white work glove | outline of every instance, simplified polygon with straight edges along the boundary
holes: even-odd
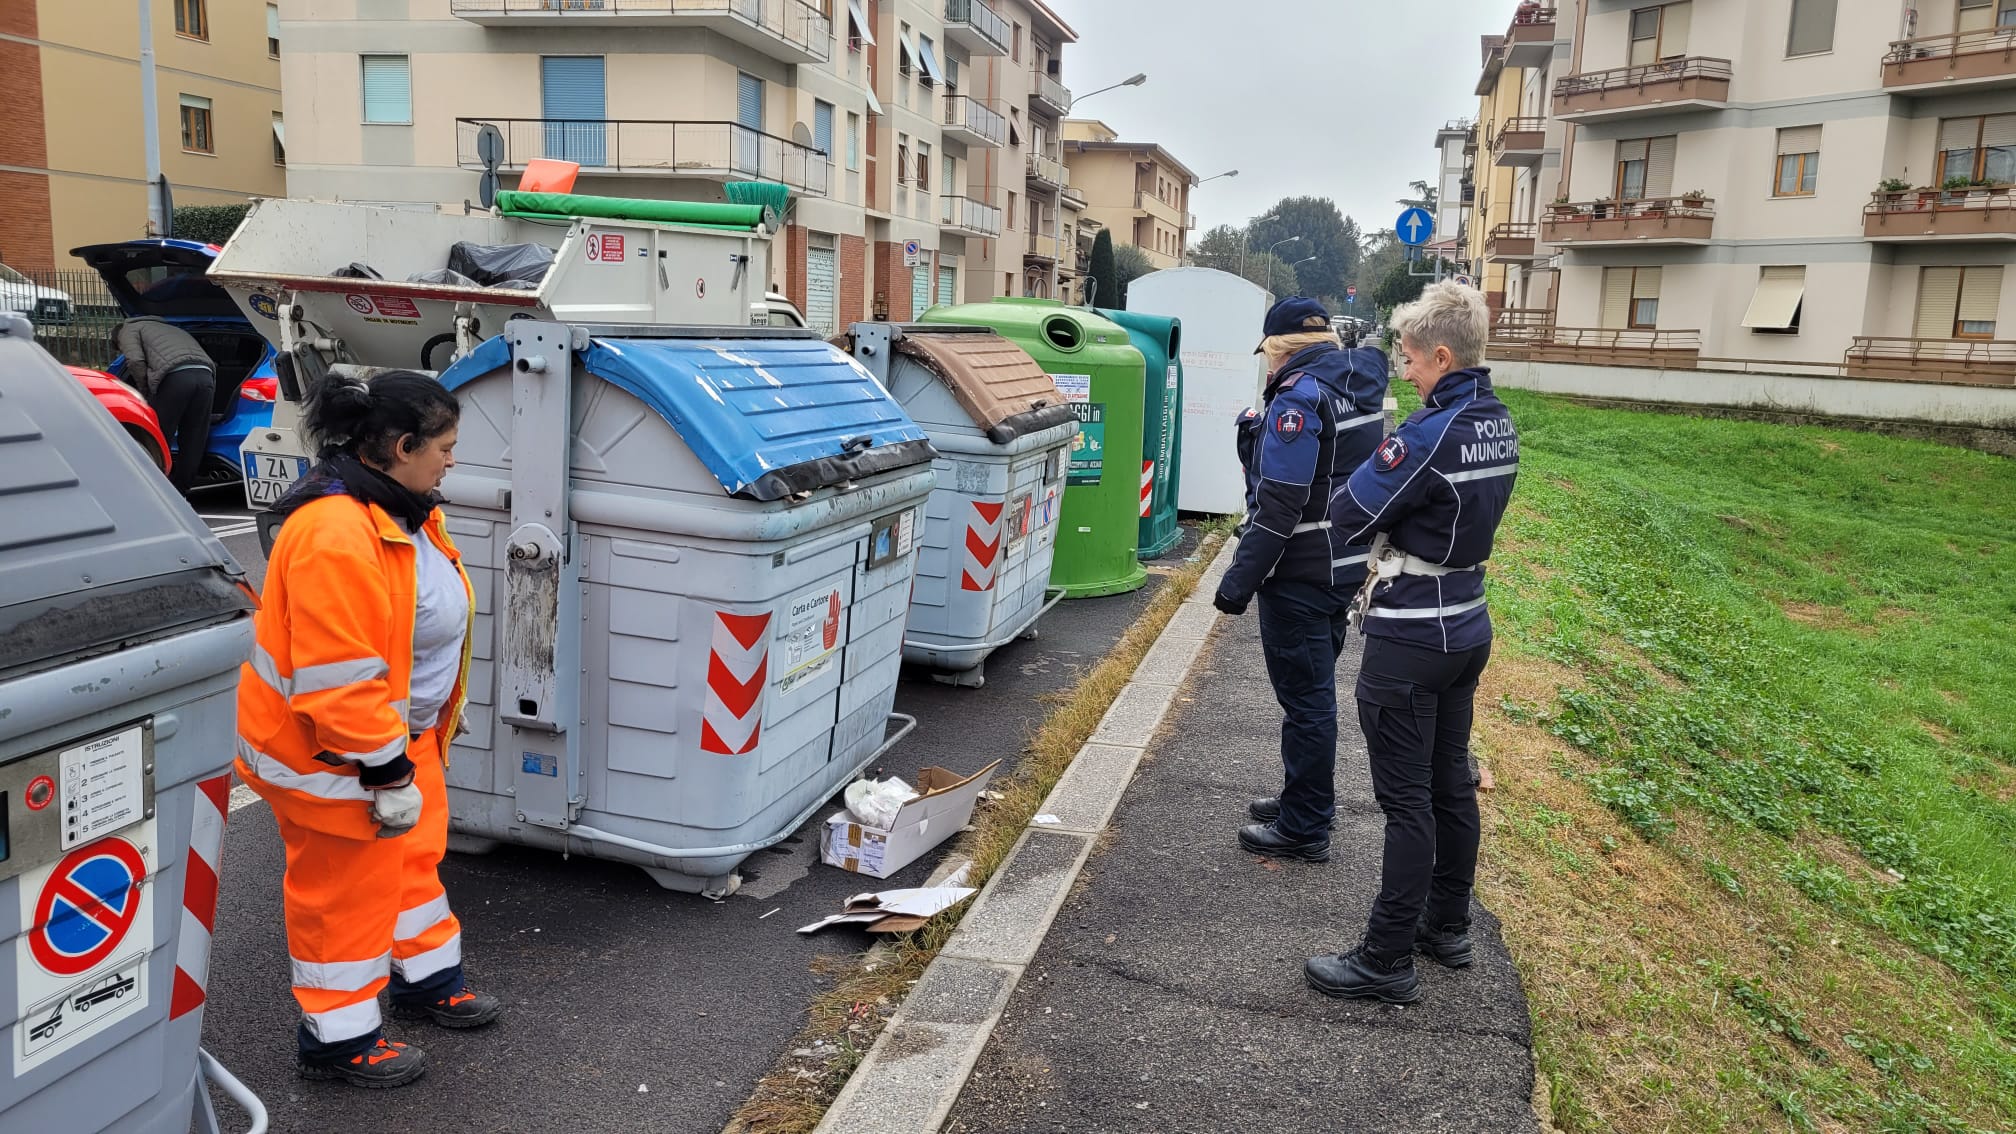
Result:
[[[410,782],[404,786],[375,789],[373,793],[372,815],[380,824],[378,838],[398,837],[411,830],[417,823],[422,810],[422,795],[417,786]]]

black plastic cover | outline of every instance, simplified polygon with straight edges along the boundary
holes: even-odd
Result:
[[[538,244],[483,245],[465,241],[456,243],[451,250],[447,268],[469,278],[481,286],[494,287],[514,282],[535,285],[542,281],[554,262],[554,250]]]

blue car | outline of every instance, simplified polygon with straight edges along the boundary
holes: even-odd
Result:
[[[240,450],[249,433],[270,426],[277,383],[272,345],[256,330],[227,292],[203,278],[221,249],[214,245],[176,239],[144,239],[76,248],[70,252],[99,272],[125,317],[156,316],[189,332],[217,365],[210,439],[199,471],[198,485],[241,484]],[[124,380],[124,355],[113,360],[107,371]],[[173,458],[179,466],[186,457],[177,451]]]

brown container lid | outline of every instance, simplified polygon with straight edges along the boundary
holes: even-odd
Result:
[[[938,334],[908,332],[896,343],[897,354],[913,359],[939,378],[982,431],[991,431],[1008,421],[1037,411],[1065,406],[1064,399],[1051,376],[1020,347],[998,334]]]

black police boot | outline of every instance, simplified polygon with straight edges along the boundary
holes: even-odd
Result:
[[[1409,1004],[1421,999],[1418,979],[1411,955],[1404,955],[1396,960],[1386,960],[1368,952],[1362,945],[1340,954],[1328,954],[1312,958],[1305,965],[1305,979],[1310,987],[1327,996],[1348,999],[1373,999],[1388,1003]]]
[[[1300,842],[1284,838],[1272,823],[1258,823],[1241,826],[1237,836],[1241,847],[1252,853],[1273,857],[1292,858],[1314,863],[1328,862],[1330,858],[1330,841],[1327,836],[1315,840]]]
[[[1430,957],[1446,967],[1457,969],[1469,967],[1473,962],[1473,949],[1467,921],[1438,926],[1432,925],[1424,920],[1416,925],[1416,951]]]
[[[1278,796],[1256,799],[1251,802],[1248,809],[1249,815],[1256,823],[1269,824],[1278,820],[1281,812],[1281,804]]]
[[[455,1029],[480,1028],[491,1023],[502,1013],[501,1001],[494,995],[477,992],[466,987],[452,995],[433,1000],[405,1001],[394,998],[392,1006],[393,1016],[406,1020],[430,1020],[438,1026]]]
[[[389,1041],[380,1036],[372,1047],[353,1055],[334,1058],[314,1058],[304,1055],[297,1057],[297,1071],[301,1078],[315,1080],[336,1080],[352,1086],[383,1089],[405,1086],[423,1077],[427,1069],[427,1058],[420,1049],[405,1043]]]

